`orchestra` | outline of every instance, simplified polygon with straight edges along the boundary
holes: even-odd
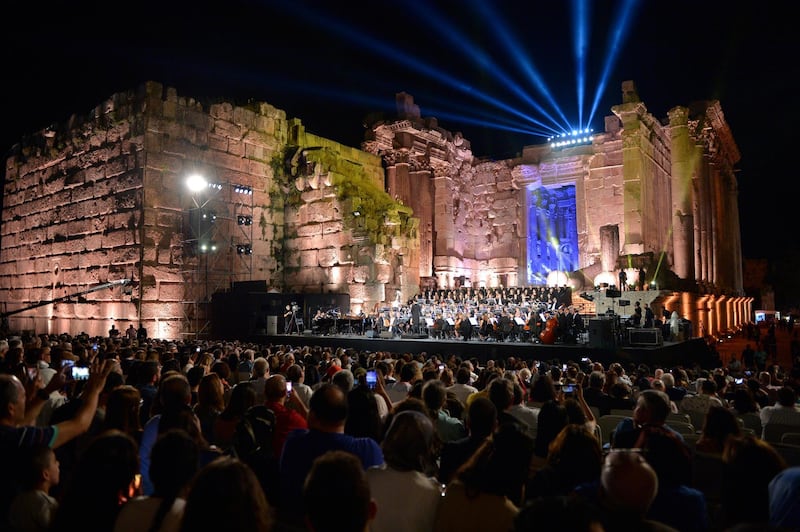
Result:
[[[373,336],[387,333],[396,338],[411,333],[420,333],[436,339],[451,340],[510,341],[541,343],[545,344],[558,342],[573,343],[585,329],[580,310],[572,305],[570,289],[566,288],[528,286],[509,288],[481,288],[461,287],[453,289],[426,289],[403,305],[393,300],[390,306],[375,306],[369,315],[362,313],[357,316],[342,315],[339,308],[318,308],[313,310],[312,331],[316,334],[340,334],[344,333],[365,334],[371,330]]]

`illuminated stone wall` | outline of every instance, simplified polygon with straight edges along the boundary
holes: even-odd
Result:
[[[143,323],[152,337],[177,338],[210,333],[210,297],[238,281],[261,281],[274,292],[349,293],[352,300],[370,308],[397,291],[413,295],[419,283],[418,271],[407,264],[418,260],[417,226],[408,209],[397,205],[384,191],[379,158],[305,132],[300,121],[263,102],[240,107],[227,102],[203,104],[152,81],[133,91],[114,95],[84,118],[74,118],[66,125],[27,137],[8,160],[1,231],[3,245],[0,254],[0,298],[11,329],[41,332],[104,335],[113,323],[120,331]],[[355,176],[373,183],[376,189],[357,224],[348,215],[347,182]],[[186,187],[186,178],[195,172],[217,186],[191,193]],[[94,291],[99,284],[130,278],[132,283]],[[250,217],[252,225],[239,225],[239,217]],[[201,244],[214,245],[203,253]],[[307,156],[302,167],[298,154]],[[253,253],[240,253],[243,245]],[[331,178],[333,185],[319,183]]]

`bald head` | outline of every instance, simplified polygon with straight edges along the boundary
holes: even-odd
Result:
[[[614,450],[606,455],[601,475],[601,483],[606,499],[606,503],[614,510],[630,512],[642,517],[647,513],[658,491],[658,477],[653,469],[639,452],[627,450]]]

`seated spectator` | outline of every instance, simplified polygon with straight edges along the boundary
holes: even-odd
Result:
[[[675,376],[669,372],[665,372],[662,376],[660,380],[664,383],[665,391],[670,400],[674,401],[677,405],[683,399],[687,392],[686,388],[683,387],[676,384]]]
[[[621,381],[617,381],[614,385],[610,387],[608,395],[609,397],[607,403],[609,409],[625,410],[629,410],[632,412],[636,404],[631,387],[627,384]]]
[[[588,381],[588,385],[584,390],[584,397],[587,404],[591,407],[596,407],[599,411],[600,415],[608,415],[610,408],[608,404],[610,397],[603,389],[605,385],[606,376],[604,372],[600,371],[593,371],[589,374]]]
[[[154,495],[135,497],[124,504],[115,523],[114,532],[136,532],[142,530],[173,532],[179,529],[185,505],[185,498],[188,485],[198,470],[199,462],[199,448],[197,442],[185,431],[178,429],[171,429],[159,435],[151,454],[150,476],[154,486]]]
[[[22,490],[12,501],[9,513],[10,530],[34,532],[46,532],[50,527],[53,515],[58,507],[58,501],[50,495],[50,487],[58,485],[60,478],[60,470],[59,463],[53,450],[46,445],[40,444],[25,450],[19,458],[21,462],[21,471],[20,485]]]
[[[460,419],[450,416],[445,408],[447,395],[445,387],[443,383],[437,379],[430,379],[423,386],[422,393],[422,397],[433,419],[439,439],[444,443],[462,438],[466,435],[466,430],[463,423]]]
[[[440,453],[440,465],[438,478],[442,484],[448,484],[451,480],[457,469],[461,467],[494,431],[497,425],[497,411],[493,403],[488,398],[480,397],[472,401],[468,409],[466,421],[466,426],[468,433],[467,437],[445,443]]]
[[[657,474],[638,450],[622,449],[614,449],[606,455],[601,473],[600,481],[581,485],[576,488],[576,494],[597,507],[600,512],[604,531],[642,531],[667,532],[676,530],[666,525],[646,518],[658,492],[659,484]]]
[[[436,531],[495,530],[512,530],[515,518],[523,501],[524,485],[528,477],[528,467],[533,453],[533,441],[514,424],[499,425],[497,430],[456,473],[454,480],[449,483],[445,494],[438,509],[435,526]]]
[[[769,484],[773,478],[787,467],[786,462],[770,444],[756,437],[746,435],[739,438],[729,438],[723,451],[722,508],[723,515],[719,518],[719,524],[724,528],[743,523],[765,527],[769,521]]]
[[[697,394],[686,394],[680,404],[679,411],[689,415],[695,425],[700,425],[699,420],[703,419],[712,406],[725,407],[724,403],[717,395],[717,385],[715,381],[711,379],[702,379],[700,387],[700,392]]]
[[[251,468],[236,458],[225,456],[203,467],[194,478],[190,485],[180,529],[183,532],[196,532],[200,530],[242,532],[270,532],[273,522],[272,512],[257,477]]]
[[[729,437],[738,437],[742,434],[739,422],[731,410],[721,406],[711,406],[706,414],[701,433],[696,443],[695,447],[697,451],[719,455],[721,456],[726,442]]]
[[[528,500],[546,496],[569,495],[580,484],[595,481],[599,479],[603,458],[601,446],[595,435],[584,426],[577,424],[570,424],[563,428],[550,444],[546,463],[528,482],[526,488],[526,496]]]
[[[471,378],[471,373],[468,367],[463,365],[457,369],[455,376],[455,383],[447,388],[447,391],[455,394],[455,395],[461,403],[466,405],[468,396],[479,391],[479,390],[470,384]]]
[[[565,426],[569,425],[569,418],[566,409],[557,401],[554,400],[545,402],[541,407],[537,421],[537,430],[534,442],[534,468],[544,467],[549,451],[550,444]]]
[[[770,482],[768,486],[769,508],[769,524],[782,530],[800,530],[800,466],[795,466],[786,469],[777,474]]]
[[[368,468],[366,473],[372,495],[379,509],[372,526],[374,530],[403,532],[409,530],[419,531],[432,530],[436,513],[441,497],[441,486],[435,478],[436,472],[437,441],[432,421],[424,414],[412,411],[404,411],[395,416],[382,444],[385,465]],[[397,493],[403,493],[404,497],[398,497]]]
[[[788,386],[784,386],[777,390],[777,400],[774,405],[765,407],[760,410],[760,415],[762,426],[772,423],[784,425],[789,425],[796,426],[800,431],[800,411],[795,406],[797,399],[797,394],[794,389]]]
[[[303,482],[315,459],[330,450],[341,450],[350,452],[359,458],[364,469],[384,463],[381,447],[372,438],[356,438],[344,433],[344,429],[348,415],[348,406],[346,396],[343,390],[335,384],[323,383],[312,394],[308,419],[308,430],[295,430],[287,436],[280,459],[280,497],[279,518],[281,522],[302,526],[305,510],[302,505]]]
[[[666,419],[670,411],[668,396],[663,392],[652,389],[643,391],[638,395],[637,405],[633,412],[633,416],[620,421],[615,430],[612,443],[612,448],[634,448],[643,429],[654,427],[663,427],[672,432],[683,442],[683,436],[669,427],[666,423]]]
[[[305,521],[310,532],[367,532],[370,528],[370,524],[376,517],[377,505],[371,496],[370,487],[361,463],[357,457],[350,453],[342,451],[328,451],[315,459],[303,486],[303,505],[308,509]],[[332,494],[347,494],[344,496],[332,496]]]
[[[110,430],[97,436],[82,454],[69,484],[65,486],[59,506],[54,516],[50,531],[56,532],[82,530],[112,530],[121,507],[128,500],[140,494],[140,481],[136,442],[129,435],[117,430]]]
[[[253,407],[256,403],[256,394],[250,381],[243,381],[233,387],[230,399],[224,410],[220,413],[215,422],[213,430],[217,447],[222,451],[229,454],[233,448],[235,430],[237,425],[248,408]]]

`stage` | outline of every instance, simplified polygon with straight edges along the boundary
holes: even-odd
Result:
[[[352,348],[362,352],[387,351],[394,354],[415,354],[424,353],[444,357],[454,354],[463,359],[475,357],[482,363],[490,359],[505,359],[511,356],[527,360],[540,360],[549,361],[557,359],[561,363],[572,361],[578,362],[584,357],[601,362],[606,366],[612,362],[646,364],[652,369],[657,366],[667,368],[679,365],[690,366],[698,364],[710,370],[714,364],[710,350],[703,339],[698,338],[680,342],[664,342],[660,345],[594,345],[590,343],[565,344],[561,343],[548,344],[514,341],[497,341],[438,339],[420,334],[410,334],[388,338],[366,336],[358,334],[343,334],[315,335],[305,331],[299,334],[258,335],[250,338],[251,342],[260,344],[289,345],[296,347],[312,346]]]

